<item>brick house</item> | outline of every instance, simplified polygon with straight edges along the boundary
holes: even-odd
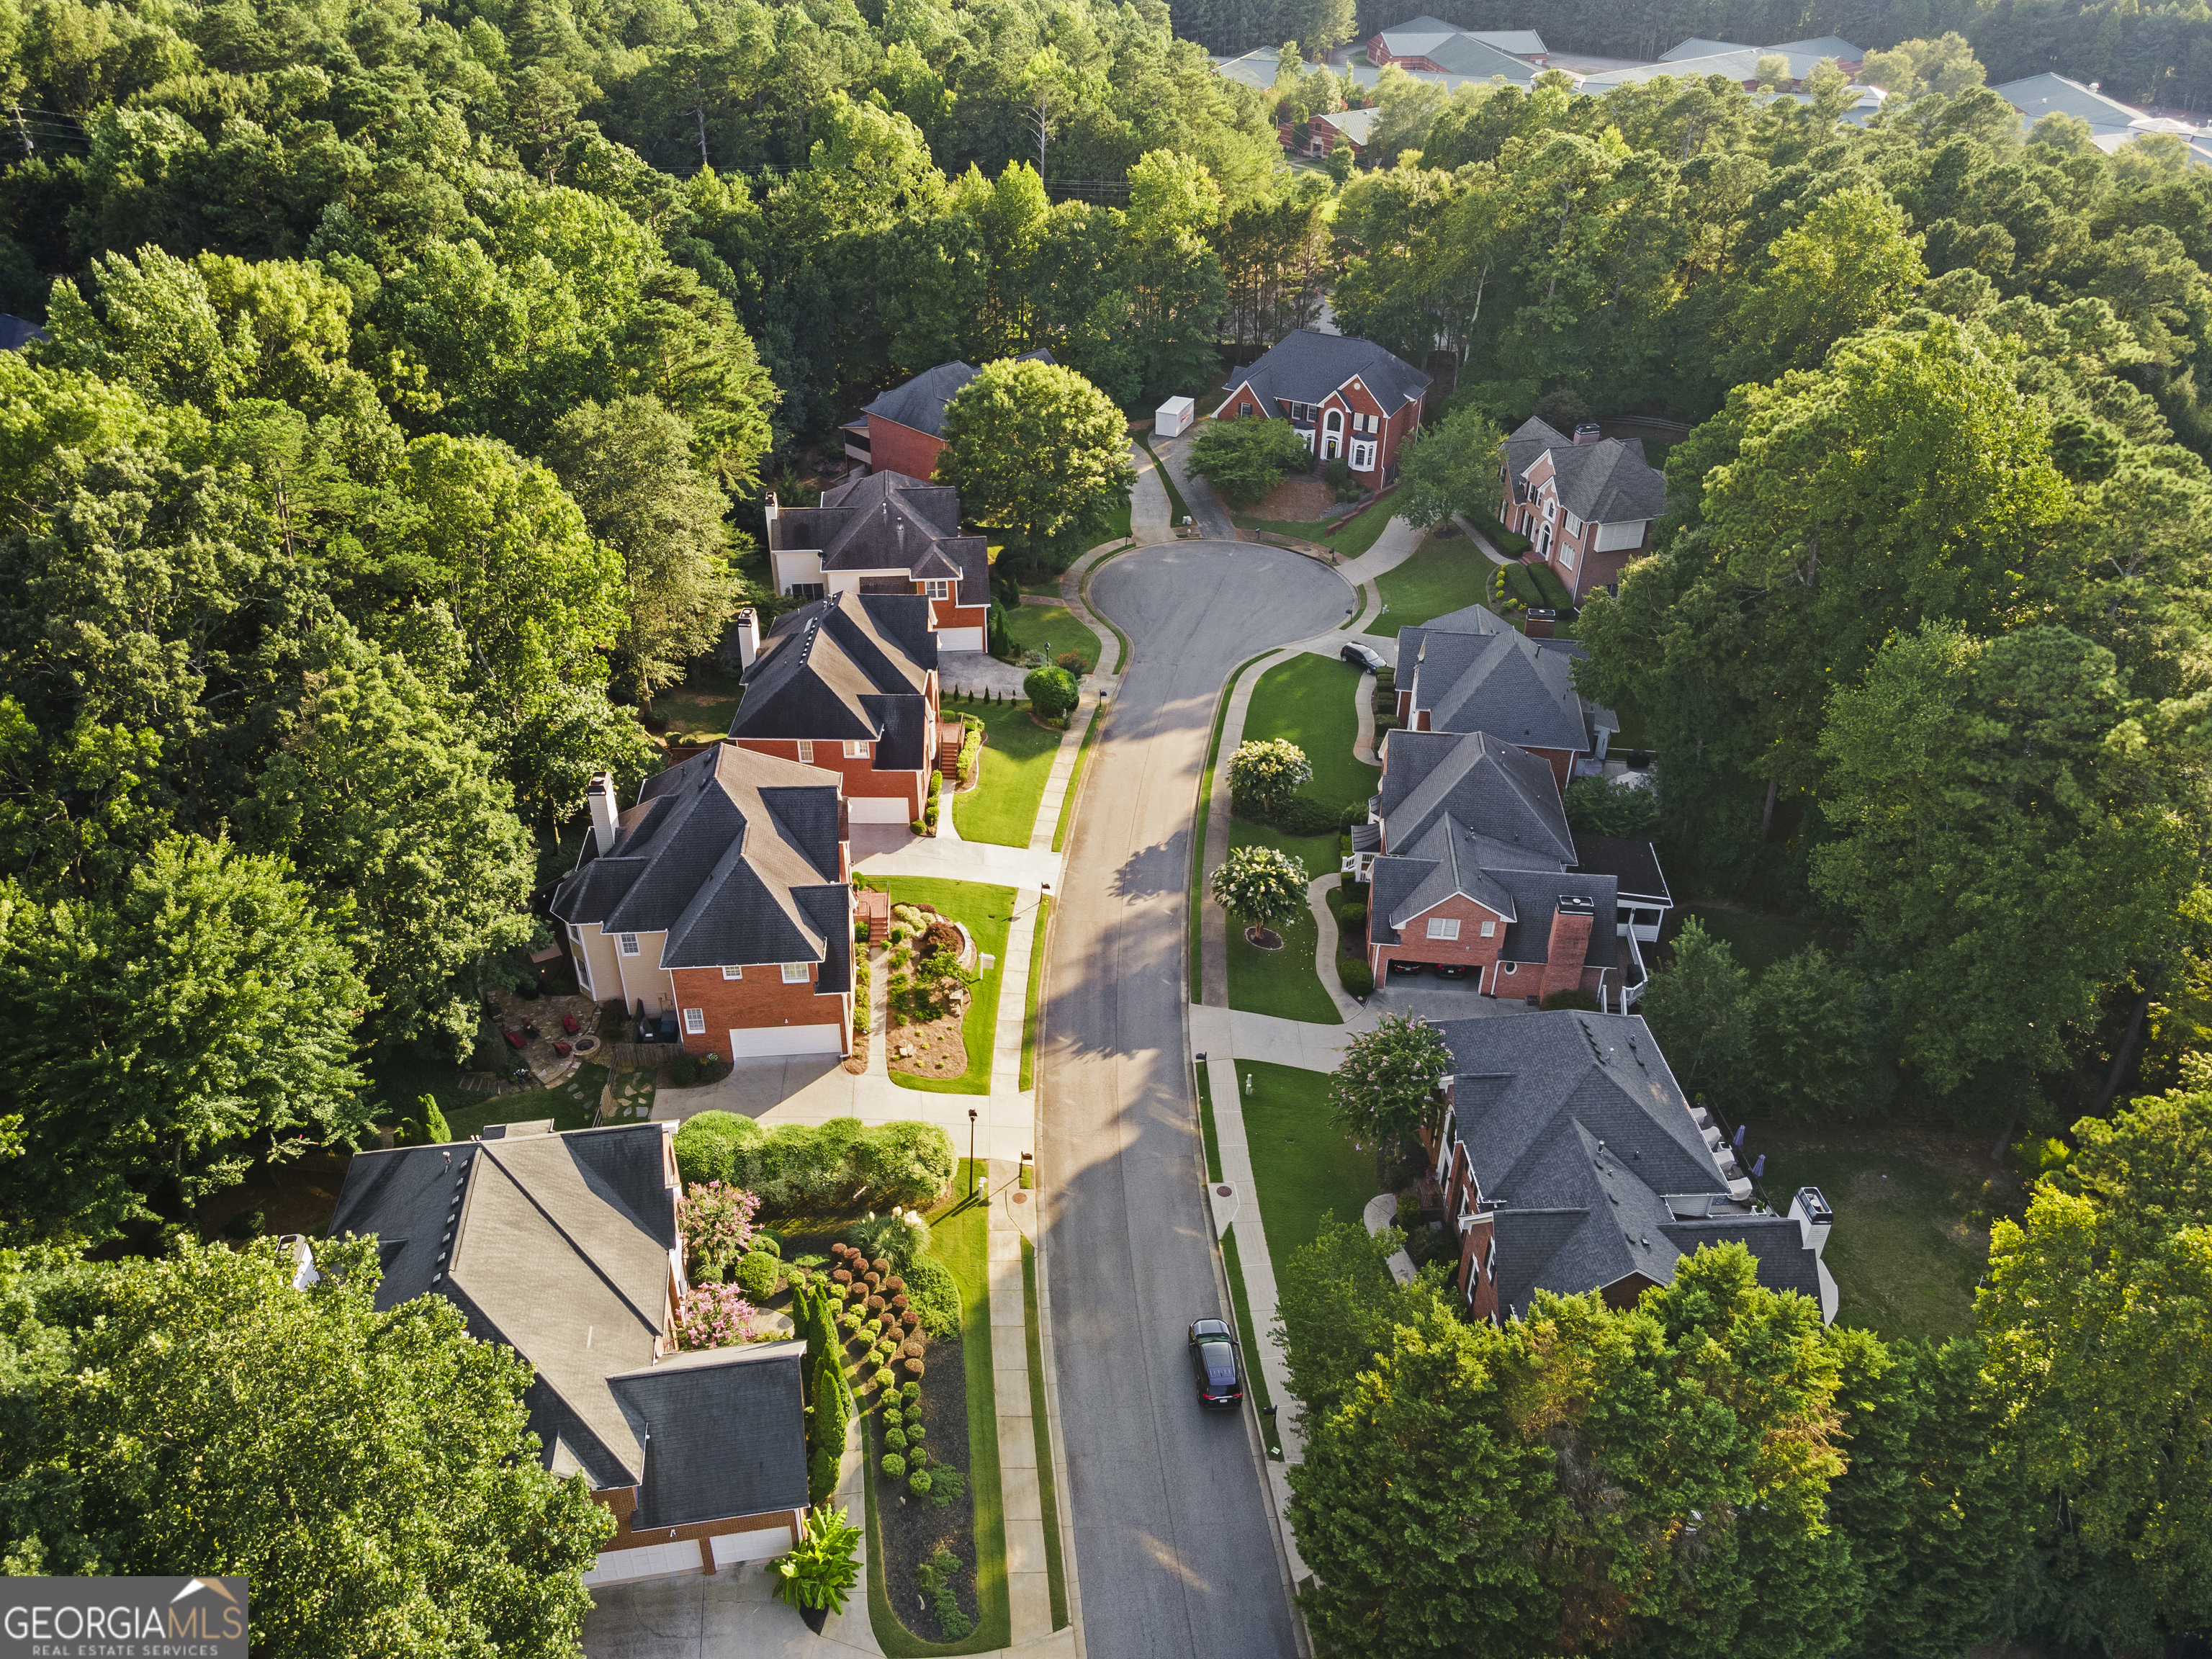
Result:
[[[1465,31],[1426,15],[1378,32],[1365,45],[1365,59],[1378,69],[1394,64],[1413,73],[1439,74],[1485,80],[1495,76],[1525,85],[1532,69],[1548,66],[1548,48],[1536,31]]]
[[[1399,451],[1419,426],[1424,399],[1431,378],[1367,340],[1302,329],[1292,332],[1224,385],[1228,395],[1214,412],[1215,419],[1258,417],[1287,419],[1321,461],[1344,459],[1363,486],[1373,491],[1395,479]]]
[[[863,410],[861,418],[842,428],[845,454],[874,471],[897,472],[918,480],[932,477],[942,445],[945,408],[980,373],[976,367],[956,360],[928,369],[878,397]],[[1048,350],[1024,354],[1015,361],[1054,362]]]
[[[1650,550],[1650,525],[1665,514],[1665,476],[1647,465],[1641,440],[1605,440],[1595,424],[1579,425],[1571,439],[1533,416],[1513,433],[1502,446],[1500,519],[1506,527],[1528,537],[1534,544],[1530,560],[1549,563],[1575,599],[1615,580],[1628,562]]]
[[[1342,873],[1369,884],[1367,957],[1378,981],[1396,962],[1459,971],[1485,996],[1540,1000],[1570,989],[1588,992],[1607,1008],[1632,1007],[1648,978],[1639,944],[1655,941],[1669,899],[1649,843],[1575,835],[1567,823],[1556,781],[1544,761],[1485,732],[1456,734],[1394,730],[1386,734],[1381,754],[1384,769],[1369,823],[1355,826]]]
[[[1325,157],[1334,149],[1340,136],[1352,152],[1355,161],[1365,161],[1367,146],[1382,112],[1373,107],[1311,115],[1308,123],[1308,137],[1305,153],[1313,157]],[[1291,124],[1280,124],[1278,133],[1285,148],[1292,148],[1295,134]]]
[[[329,1232],[377,1237],[384,1272],[374,1297],[380,1312],[425,1295],[442,1296],[463,1310],[471,1336],[510,1346],[535,1368],[525,1402],[544,1466],[558,1478],[580,1474],[618,1523],[584,1581],[587,1586],[671,1573],[708,1573],[789,1550],[808,1500],[801,1376],[807,1345],[788,1340],[678,1352],[675,1315],[689,1289],[676,1209],[680,1188],[669,1121],[554,1133],[543,1125],[489,1126],[477,1141],[358,1152],[349,1164]]]
[[[936,601],[920,594],[845,592],[813,601],[779,619],[741,678],[742,699],[730,726],[729,738],[744,749],[832,770],[841,778],[853,822],[906,823],[920,818],[937,783],[939,692]]]
[[[815,507],[783,509],[772,492],[766,498],[765,514],[770,565],[779,592],[811,598],[839,593],[915,594],[927,598],[941,650],[980,652],[986,649],[990,575],[988,545],[983,537],[961,534],[959,495],[953,489],[898,471],[879,471],[834,487]]]
[[[621,813],[609,775],[596,775],[586,792],[592,827],[581,861],[556,890],[550,908],[566,928],[581,985],[593,998],[657,1013],[677,1009],[686,1052],[729,1058],[802,1054],[838,1056],[852,1053],[854,923],[846,814],[836,774],[723,743],[647,780],[635,805]]]
[[[1761,1285],[1813,1298],[1829,1323],[1838,1308],[1838,1288],[1821,1259],[1833,1214],[1818,1188],[1800,1188],[1785,1215],[1753,1207],[1753,1189],[1708,1114],[1687,1102],[1642,1018],[1564,1010],[1438,1023],[1453,1061],[1434,1124],[1421,1136],[1460,1249],[1454,1280],[1470,1316],[1497,1321],[1523,1316],[1535,1290],[1576,1295],[1595,1289],[1612,1308],[1632,1307],[1645,1289],[1671,1284],[1678,1261],[1705,1245],[1741,1242],[1755,1257]]]
[[[1395,719],[1401,726],[1415,731],[1484,732],[1546,760],[1562,791],[1572,776],[1575,762],[1586,757],[1601,760],[1620,723],[1614,714],[1579,694],[1573,682],[1573,663],[1587,656],[1587,649],[1574,641],[1528,638],[1483,606],[1474,605],[1399,631]]]

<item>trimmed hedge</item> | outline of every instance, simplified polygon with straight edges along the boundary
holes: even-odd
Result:
[[[915,1256],[906,1267],[904,1277],[910,1312],[917,1316],[919,1325],[933,1337],[947,1340],[959,1332],[961,1300],[957,1283],[942,1262],[933,1255],[925,1254]]]
[[[1340,984],[1347,993],[1356,997],[1364,997],[1372,994],[1375,983],[1373,973],[1365,960],[1346,957],[1340,953],[1335,961]]]
[[[1543,1010],[1574,1009],[1595,1012],[1599,1011],[1598,998],[1590,992],[1577,988],[1558,991],[1544,998],[1540,1006]]]
[[[723,1111],[706,1111],[687,1120],[674,1138],[678,1169],[686,1184],[720,1180],[753,1192],[769,1210],[781,1210],[811,1202],[841,1203],[865,1184],[872,1206],[919,1204],[937,1196],[951,1181],[957,1162],[950,1135],[935,1125],[908,1121],[866,1128],[856,1118],[838,1118],[817,1126],[790,1124],[766,1129],[751,1118]]]

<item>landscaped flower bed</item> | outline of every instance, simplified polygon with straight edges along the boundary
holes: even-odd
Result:
[[[928,906],[896,905],[889,938],[887,997],[892,1020],[887,1062],[890,1070],[930,1078],[959,1078],[966,1073],[969,1060],[963,1030],[967,1004],[977,980],[975,948],[964,929]]]

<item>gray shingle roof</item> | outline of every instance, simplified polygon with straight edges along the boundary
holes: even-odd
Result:
[[[1555,866],[1571,860],[1574,845],[1549,764],[1485,732],[1458,734],[1401,729],[1385,734],[1386,765],[1378,795],[1387,846],[1394,849],[1417,845],[1437,820],[1448,815],[1472,832],[1547,860]]]
[[[1652,842],[1576,832],[1574,867],[1583,872],[1608,874],[1615,878],[1622,902],[1641,899],[1671,905],[1671,896]]]
[[[800,1377],[806,1343],[786,1341],[673,1355],[654,1365],[609,1378],[608,1387],[645,1450],[644,1474],[632,1528],[673,1527],[778,1510],[806,1508],[808,1495]]]
[[[1588,653],[1577,641],[1533,641],[1479,605],[1399,631],[1399,684],[1412,694],[1412,711],[1429,710],[1431,730],[1455,732],[1481,731],[1520,746],[1584,751],[1595,747],[1596,731],[1619,729],[1612,713],[1586,701],[1575,688],[1572,663]]]
[[[1814,1255],[1794,1220],[1733,1208],[1725,1177],[1642,1018],[1564,1011],[1440,1023],[1438,1029],[1453,1056],[1454,1121],[1485,1204],[1497,1209],[1497,1285],[1502,1307],[1521,1314],[1536,1288],[1570,1295],[1616,1283],[1633,1273],[1670,1284],[1679,1256],[1708,1243],[1742,1241],[1759,1260],[1760,1283],[1819,1297]],[[1695,1194],[1717,1213],[1677,1222],[1665,1198]]]
[[[864,413],[872,417],[880,417],[929,435],[941,437],[945,407],[981,371],[966,362],[957,360],[927,369],[899,386],[888,391],[864,408]],[[1025,354],[1017,361],[1055,362],[1047,349]]]
[[[1249,368],[1232,371],[1222,390],[1233,392],[1238,386],[1249,383],[1261,399],[1267,414],[1278,416],[1277,399],[1316,404],[1356,377],[1390,414],[1424,394],[1431,378],[1369,340],[1301,329],[1291,332]]]
[[[954,489],[885,471],[849,481],[827,492],[817,507],[788,509],[779,514],[779,547],[818,547],[824,570],[905,572],[912,580],[952,578],[963,583],[958,596],[968,605],[986,602],[989,579],[988,550],[984,538],[959,534],[960,503]]]
[[[1550,449],[1557,490],[1564,506],[1579,519],[1601,524],[1656,520],[1666,512],[1665,476],[1647,465],[1640,440],[1605,439],[1592,444],[1569,444]]]
[[[813,768],[724,743],[647,780],[637,804],[621,815],[616,845],[603,854],[591,838],[577,869],[556,889],[551,908],[566,923],[598,923],[611,933],[666,933],[659,968],[738,966],[804,961],[822,963],[818,990],[844,990],[849,985],[849,890],[841,878],[841,802],[835,779]]]
[[[929,600],[918,594],[837,593],[810,603],[779,619],[742,681],[744,694],[730,727],[732,738],[874,741],[876,770],[914,769],[923,765],[922,713],[929,672],[937,666],[937,640],[930,622]]]

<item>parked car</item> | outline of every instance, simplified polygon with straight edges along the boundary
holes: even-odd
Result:
[[[1389,665],[1384,659],[1371,648],[1355,642],[1347,642],[1340,648],[1341,659],[1366,672],[1379,673]]]
[[[1467,976],[1469,971],[1468,965],[1462,963],[1437,963],[1431,965],[1432,970],[1440,979],[1462,979]]]
[[[1244,1399],[1245,1389],[1241,1361],[1241,1347],[1226,1322],[1218,1319],[1200,1319],[1189,1327],[1188,1348],[1200,1403],[1207,1407],[1234,1407]]]
[[[1428,971],[1428,964],[1394,957],[1388,964],[1388,972],[1392,977],[1417,975]]]

